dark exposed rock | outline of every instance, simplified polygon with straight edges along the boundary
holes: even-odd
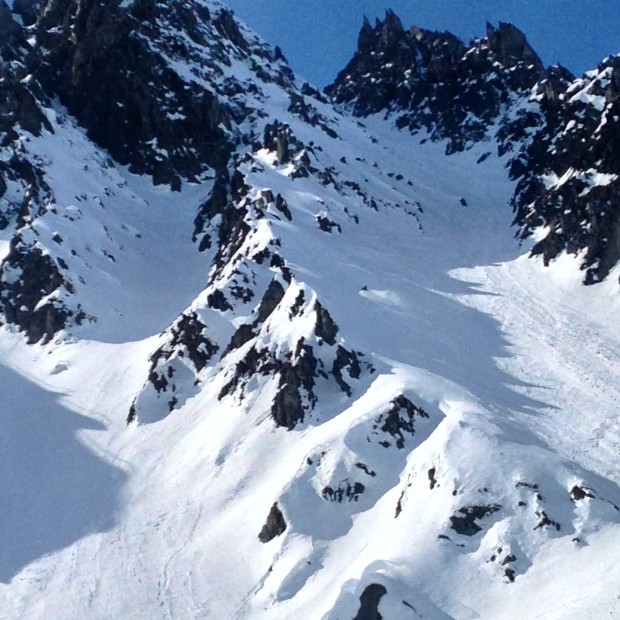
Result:
[[[360,607],[356,615],[353,620],[382,620],[383,616],[379,613],[378,608],[380,602],[384,595],[387,594],[387,589],[382,585],[374,583],[367,586],[364,590],[360,597]]]
[[[586,284],[594,284],[603,280],[620,259],[620,180],[617,173],[620,168],[620,146],[616,137],[620,132],[620,101],[615,95],[620,74],[620,57],[611,57],[601,64],[596,75],[582,78],[571,83],[567,76],[556,74],[552,86],[549,81],[541,83],[544,123],[531,140],[525,144],[511,171],[514,176],[520,175],[512,203],[515,210],[515,222],[520,228],[520,237],[524,239],[543,226],[548,229],[545,237],[533,246],[532,255],[541,255],[546,265],[561,253],[581,254]],[[590,100],[573,96],[581,90]]]
[[[291,430],[304,420],[307,414],[315,408],[317,401],[315,390],[317,379],[328,380],[332,377],[337,384],[349,397],[353,392],[344,379],[343,372],[355,379],[361,377],[362,367],[356,353],[336,344],[337,326],[328,311],[316,300],[312,308],[315,317],[315,336],[319,346],[336,346],[331,369],[325,368],[325,354],[317,357],[312,346],[303,337],[297,341],[295,349],[284,354],[268,349],[257,350],[256,346],[250,347],[236,365],[234,371],[220,391],[219,398],[236,393],[243,399],[245,386],[254,375],[275,376],[278,382],[276,394],[272,403],[271,415],[277,425]],[[258,335],[262,325],[284,298],[285,290],[277,277],[270,283],[256,312],[256,318],[252,323],[241,325],[235,334],[227,351],[242,345]],[[301,289],[289,312],[290,321],[300,315],[305,302],[305,292]],[[366,363],[367,368],[373,372],[372,366]]]
[[[285,164],[290,162],[294,156],[299,154],[305,149],[305,145],[296,137],[289,126],[276,120],[272,123],[267,125],[264,130],[263,143],[265,148],[275,152],[279,164]]]
[[[524,487],[534,490],[538,490],[539,488],[538,484],[529,483],[524,481],[519,481],[515,484],[515,488]]]
[[[274,58],[276,61],[281,60],[285,62],[287,62],[287,60],[285,56],[280,47],[276,45],[274,49]]]
[[[144,416],[144,422],[152,423],[164,418],[178,406],[183,406],[189,395],[186,387],[178,386],[176,376],[181,369],[188,369],[194,376],[194,387],[198,381],[197,375],[205,368],[219,349],[218,345],[207,336],[207,328],[194,311],[183,315],[167,330],[165,342],[151,355],[149,372],[144,386],[131,404],[126,419],[128,424]],[[147,410],[143,409],[144,404],[141,400],[142,395],[153,389],[158,396],[166,394],[171,397],[164,401],[165,409],[149,404]]]
[[[379,431],[389,434],[394,438],[396,447],[400,449],[404,448],[405,442],[405,434],[413,436],[415,433],[415,418],[429,418],[429,416],[424,410],[413,403],[402,394],[391,401],[389,409],[377,417],[373,424],[373,431]],[[388,448],[391,444],[385,440],[380,443]],[[435,486],[432,484],[431,489]]]
[[[137,418],[136,403],[136,399],[134,399],[131,404],[128,413],[126,420],[126,424],[128,425],[135,421]]]
[[[491,556],[487,562],[498,562],[503,569],[503,573],[510,583],[514,582],[516,575],[516,570],[509,565],[517,561],[517,557],[513,553],[507,552],[503,558],[501,557],[504,551],[503,547],[498,547],[496,551]]]
[[[279,194],[277,194],[275,200],[275,208],[279,211],[285,216],[288,221],[292,221],[292,215],[290,209],[287,204],[283,197]]]
[[[303,82],[301,89],[301,95],[312,97],[319,101],[323,103],[327,103],[327,98],[318,90],[307,82]]]
[[[336,337],[338,333],[338,327],[327,310],[317,301],[315,305],[316,318],[315,329],[315,333],[318,338],[320,338],[329,345],[336,345]]]
[[[346,382],[343,377],[342,371],[346,369],[350,377],[356,379],[360,377],[361,371],[361,367],[357,355],[355,351],[350,351],[339,345],[338,345],[335,359],[332,368],[332,373],[335,378],[337,383],[343,392],[350,396],[352,395],[351,387]]]
[[[237,202],[246,196],[250,188],[245,181],[245,177],[238,168],[235,168],[231,176],[230,185],[231,194],[233,201]]]
[[[337,230],[338,232],[342,232],[342,229],[340,225],[334,221],[326,217],[322,216],[317,216],[317,220],[319,227],[322,231],[330,233],[334,230]]]
[[[544,71],[544,67],[538,56],[528,43],[524,34],[517,28],[510,23],[499,22],[499,26],[496,30],[491,24],[487,23],[487,37],[489,49],[496,54],[501,64],[506,67],[510,68],[515,67],[522,63],[529,66],[533,66],[540,72]]]
[[[22,18],[24,25],[29,26],[35,23],[37,19],[43,4],[43,0],[13,0],[13,11]]]
[[[455,546],[463,548],[464,546],[463,544],[454,542],[450,537],[444,534],[439,534],[437,537],[438,540],[444,540],[452,542]]]
[[[174,375],[176,371],[174,366],[165,366],[165,369],[160,368],[176,355],[180,358],[188,357],[194,368],[196,373],[200,372],[217,352],[220,347],[205,335],[206,327],[200,320],[196,313],[182,315],[170,329],[170,336],[166,343],[156,350],[150,357],[151,363],[148,376],[148,381],[159,395],[162,392],[175,391]],[[134,401],[127,417],[127,423],[131,422],[136,416],[136,402]],[[179,401],[175,397],[168,403],[170,412]]]
[[[377,475],[375,471],[370,469],[369,468],[366,464],[359,462],[355,464],[355,466],[363,471],[368,475],[371,477],[376,477],[376,474]]]
[[[297,93],[290,93],[290,103],[288,110],[299,117],[307,123],[316,126],[319,122],[319,117],[314,108],[307,103],[303,96]]]
[[[196,216],[194,223],[195,227],[194,232],[194,240],[204,232],[206,223],[212,219],[217,215],[224,213],[228,205],[229,197],[230,178],[227,170],[223,169],[217,176],[208,199],[202,204]]]
[[[252,376],[258,373],[265,375],[275,372],[279,367],[279,362],[272,357],[267,349],[258,350],[254,347],[251,347],[242,360],[237,363],[232,377],[222,388],[218,396],[219,400],[233,393],[237,390],[242,390],[245,384]]]
[[[502,566],[506,566],[508,564],[516,561],[517,559],[515,555],[513,554],[509,554],[502,560],[501,564]]]
[[[13,196],[2,201],[0,215],[0,230],[15,225],[16,231],[11,241],[8,255],[0,267],[0,308],[4,321],[17,325],[27,336],[29,342],[48,341],[69,323],[80,324],[86,317],[80,306],[67,304],[66,297],[74,292],[74,287],[66,273],[69,265],[61,258],[55,258],[36,242],[23,240],[31,238],[30,226],[37,217],[45,212],[53,197],[39,162],[29,160],[21,142],[25,132],[38,136],[44,130],[53,131],[41,107],[45,100],[36,81],[29,76],[26,61],[28,48],[23,33],[2,1],[0,20],[5,33],[0,36],[0,147],[4,148],[0,167],[0,196],[6,192],[8,181],[12,182]]]
[[[594,498],[592,490],[585,487],[579,485],[575,485],[570,492],[571,499],[574,501],[580,501],[586,498]]]
[[[313,408],[316,402],[316,397],[313,391],[319,363],[315,357],[312,347],[304,343],[303,339],[298,343],[293,362],[285,362],[281,365],[278,391],[272,405],[271,414],[277,425],[292,430],[296,425],[304,420],[306,409],[303,404],[300,389],[303,388],[307,395],[309,402],[309,407]]]
[[[41,93],[37,92],[38,84],[31,80],[25,80],[28,68],[17,62],[2,66],[0,61],[0,146],[4,146],[17,139],[18,135],[16,131],[17,126],[34,135],[39,137],[43,128],[51,132],[52,128],[42,109],[37,96],[41,98]],[[17,39],[16,45],[24,45],[19,36],[15,37],[9,37],[9,39]]]
[[[194,222],[194,240],[204,233],[207,223],[219,215],[218,240],[218,247],[215,259],[216,268],[212,276],[213,281],[243,244],[250,231],[250,225],[245,221],[249,211],[243,202],[248,189],[243,176],[236,168],[231,175],[225,168],[217,177],[209,197],[200,208]],[[202,239],[211,238],[207,232]],[[204,249],[202,243],[200,249]],[[209,247],[210,242],[205,247]]]
[[[66,308],[58,299],[54,299],[54,293],[58,293],[62,288],[69,293],[73,292],[73,285],[64,278],[57,263],[49,256],[45,254],[37,246],[27,247],[14,238],[9,254],[3,263],[0,275],[0,306],[6,322],[15,324],[26,333],[29,343],[35,343],[41,340],[48,341],[59,331],[65,327],[69,318],[73,316],[74,320],[79,324],[86,316],[80,311],[76,313]],[[40,302],[49,297],[49,301]]]
[[[490,505],[470,506],[459,509],[457,515],[450,516],[451,527],[459,534],[468,536],[472,536],[483,529],[475,522],[500,510],[501,506],[497,504]]]
[[[219,399],[236,392],[242,397],[244,388],[253,375],[278,376],[278,385],[270,413],[277,426],[292,430],[305,419],[307,413],[313,410],[317,402],[315,391],[317,378],[329,379],[330,375],[325,370],[323,361],[316,357],[312,346],[307,344],[302,337],[297,343],[294,351],[288,354],[284,360],[280,359],[269,349],[257,350],[254,346],[249,348],[242,359],[238,362],[232,375],[220,392]],[[352,393],[351,388],[343,379],[343,371],[347,372],[351,378],[360,378],[361,366],[355,353],[338,346],[331,371],[331,375],[339,386],[350,397]],[[250,326],[246,326],[246,330],[258,328],[258,321]],[[242,335],[249,338],[255,334],[248,331]]]
[[[176,347],[183,346],[197,371],[202,370],[220,347],[204,335],[206,327],[200,320],[196,314],[193,313],[188,315],[183,315],[178,323],[172,330],[173,338],[171,342],[171,346]]]
[[[265,523],[258,536],[260,542],[267,543],[284,533],[287,529],[287,525],[283,515],[276,501],[271,508]]]
[[[232,12],[232,11],[225,9],[217,15],[214,24],[218,32],[225,38],[232,42],[236,46],[244,50],[248,50],[248,45],[242,35]]]
[[[0,0],[0,42],[7,42],[12,38],[18,36],[21,30],[19,26],[15,21],[9,8],[4,0]]]
[[[233,309],[232,305],[229,303],[224,294],[221,290],[217,289],[208,295],[207,299],[207,303],[210,308],[218,310],[225,312]]]
[[[205,335],[207,329],[196,313],[183,314],[171,328],[169,341],[155,352],[151,357],[151,375],[155,372],[156,367],[162,360],[168,361],[176,351],[183,357],[186,353],[198,373],[202,370],[219,350],[219,346]]]
[[[296,425],[304,419],[305,413],[299,389],[301,381],[293,366],[289,364],[285,364],[281,371],[281,376],[279,388],[271,408],[271,414],[277,426],[280,426],[290,430],[294,429]]]
[[[274,279],[270,283],[264,295],[258,310],[257,319],[259,323],[263,323],[273,312],[284,296],[285,292],[284,288],[278,280]]]
[[[552,519],[550,519],[544,510],[539,510],[541,511],[536,511],[536,515],[539,517],[539,521],[537,525],[536,525],[534,529],[540,529],[548,527],[554,527],[559,532],[562,526],[557,522]]]
[[[296,297],[295,301],[291,307],[289,314],[289,318],[291,319],[296,316],[298,316],[305,302],[305,295],[303,289],[301,289]]]
[[[11,223],[15,224],[17,228],[28,226],[37,215],[47,201],[52,200],[52,193],[44,178],[44,174],[42,170],[27,159],[23,154],[16,150],[7,161],[0,161],[0,176],[7,181],[13,181],[19,188],[15,201],[5,200],[2,204],[3,209],[0,213],[0,229],[4,229]],[[16,236],[14,243],[16,248],[22,245],[20,238]]]
[[[294,92],[290,94],[290,103],[288,111],[294,114],[310,125],[318,127],[330,137],[336,139],[338,135],[328,124],[326,120],[322,117],[314,107],[305,100],[303,96]]]
[[[335,489],[330,486],[324,487],[321,494],[324,499],[341,503],[346,499],[348,501],[358,501],[359,497],[365,490],[365,486],[361,483],[356,481],[352,485],[346,481],[342,483]]]
[[[214,93],[183,81],[168,65],[163,57],[152,49],[149,42],[165,40],[165,31],[158,31],[160,21],[183,22],[187,31],[198,38],[200,31],[188,22],[190,13],[184,12],[183,3],[157,3],[152,0],[140,0],[123,9],[117,2],[103,4],[94,0],[49,0],[37,24],[37,48],[31,59],[33,71],[51,96],[57,95],[70,111],[85,127],[90,137],[108,150],[114,159],[139,174],[150,173],[155,183],[166,183],[178,190],[181,179],[193,179],[208,167],[219,169],[227,162],[232,148],[228,136],[229,116]]]
[[[436,473],[436,468],[434,467],[429,469],[427,473],[430,485],[430,489],[433,490],[437,484],[437,481],[435,477]]]
[[[230,288],[231,295],[236,299],[240,300],[244,303],[250,302],[254,297],[254,292],[251,288],[235,285]]]
[[[241,347],[257,335],[252,324],[242,324],[237,329],[231,339],[222,356],[223,357],[232,351]]]

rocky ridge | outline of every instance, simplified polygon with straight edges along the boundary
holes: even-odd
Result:
[[[497,129],[496,124],[509,116],[519,98],[525,97],[544,74],[543,65],[521,32],[511,24],[501,23],[497,29],[487,24],[487,37],[466,45],[451,33],[437,33],[414,26],[406,30],[397,16],[389,10],[384,20],[378,20],[373,28],[367,19],[360,30],[357,53],[326,91],[336,102],[346,104],[359,116],[382,113],[392,117],[397,127],[409,129],[413,133],[428,133],[431,140],[446,141],[446,154],[463,150],[473,143],[489,139]]]

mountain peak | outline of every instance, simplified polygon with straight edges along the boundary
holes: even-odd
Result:
[[[511,155],[508,165],[512,179],[519,179],[513,201],[520,236],[526,238],[544,223],[552,229],[534,248],[534,253],[542,255],[547,263],[567,249],[574,253],[582,252],[586,283],[593,283],[605,278],[620,258],[616,212],[608,206],[615,201],[616,176],[597,178],[596,174],[615,175],[618,165],[617,141],[610,138],[618,119],[616,110],[620,96],[620,71],[616,56],[605,60],[596,71],[578,80],[562,67],[545,68],[523,32],[510,23],[500,22],[497,27],[487,23],[486,37],[466,45],[452,34],[432,32],[415,26],[405,31],[392,13],[372,29],[366,20],[359,35],[362,43],[348,65],[325,90],[337,102],[345,105],[359,117],[380,113],[393,120],[397,127],[444,143],[447,155],[484,142],[496,142],[499,156]],[[600,235],[602,220],[607,233]]]
[[[544,68],[521,31],[509,24],[500,23],[497,29],[488,24],[486,39],[478,40],[467,46],[453,34],[429,31],[416,26],[404,30],[396,14],[390,13],[373,28],[365,20],[360,33],[360,44],[353,58],[326,91],[336,102],[348,104],[359,116],[381,112],[399,117],[399,127],[409,126],[412,131],[428,130],[436,139],[449,139],[448,151],[461,150],[469,143],[480,140],[501,115],[507,102],[514,94],[523,93],[532,88],[540,78]]]
[[[487,22],[486,27],[488,46],[498,57],[501,63],[506,67],[513,67],[520,63],[524,63],[533,67],[541,73],[544,69],[544,65],[536,53],[527,41],[525,34],[514,25],[500,21],[497,29]]]
[[[391,9],[386,9],[384,18],[382,22],[377,19],[377,25],[388,37],[390,33],[391,34],[397,34],[404,33],[404,29],[402,23],[400,19],[395,12]]]

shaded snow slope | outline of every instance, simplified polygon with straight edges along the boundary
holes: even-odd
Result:
[[[53,131],[21,132],[25,156],[39,166],[54,200],[25,223],[2,230],[1,257],[18,229],[55,260],[65,260],[72,285],[62,303],[86,315],[31,346],[15,324],[0,327],[3,429],[0,493],[6,503],[0,519],[0,615],[18,618],[314,618],[346,620],[374,606],[385,619],[607,618],[619,613],[617,584],[620,523],[618,390],[618,296],[612,280],[584,289],[577,260],[563,256],[547,269],[512,237],[509,201],[514,189],[505,165],[484,143],[446,157],[445,146],[371,116],[361,121],[340,113],[307,86],[264,81],[244,95],[251,113],[230,130],[240,136],[226,165],[171,190],[108,159],[57,101],[41,104]],[[247,73],[249,86],[256,70],[250,59],[235,59]]]

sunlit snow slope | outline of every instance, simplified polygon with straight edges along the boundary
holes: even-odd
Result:
[[[620,616],[620,418],[620,347],[618,267],[601,283],[585,288],[578,258],[563,254],[547,267],[515,240],[509,203],[515,187],[505,170],[511,154],[499,157],[485,141],[446,157],[444,143],[398,129],[380,114],[357,119],[290,75],[281,59],[242,26],[234,34],[219,4],[201,0],[209,15],[184,43],[191,51],[148,45],[185,84],[232,98],[236,110],[222,127],[232,148],[229,162],[154,183],[148,149],[139,155],[144,175],[112,160],[56,98],[39,100],[49,125],[37,135],[18,127],[19,143],[0,151],[6,163],[17,153],[40,169],[46,184],[44,207],[15,218],[0,232],[4,292],[28,278],[28,262],[7,263],[18,244],[68,266],[65,282],[36,304],[59,303],[71,313],[63,328],[32,344],[15,321],[5,320],[0,330],[1,425],[0,438],[0,618],[41,619],[289,619],[600,619]],[[17,179],[0,199],[3,209],[24,198]],[[181,3],[171,2],[152,27],[166,30]],[[214,87],[196,57],[223,67]],[[216,30],[225,42],[222,52],[208,56]],[[139,10],[124,1],[118,11]],[[193,59],[179,65],[174,53]]]

